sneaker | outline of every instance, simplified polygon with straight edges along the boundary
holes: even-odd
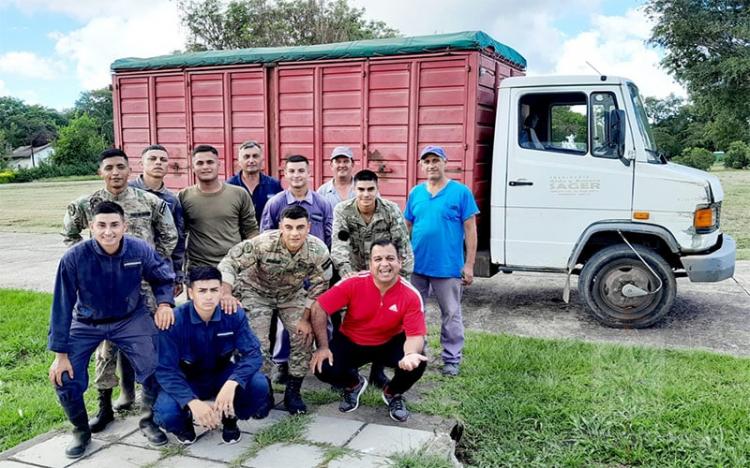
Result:
[[[404,422],[409,418],[410,413],[406,407],[405,402],[402,395],[398,394],[389,397],[384,391],[382,394],[383,401],[388,405],[391,419],[398,422]]]
[[[358,409],[360,396],[364,393],[368,383],[366,378],[361,375],[358,375],[359,381],[358,385],[350,390],[343,390],[343,398],[339,406],[339,411],[344,412],[350,412]]]
[[[222,440],[227,444],[233,444],[238,442],[241,438],[241,433],[237,425],[237,419],[233,417],[229,418],[224,417],[226,418],[222,418],[223,425],[222,434]]]
[[[186,424],[184,429],[174,434],[177,439],[179,443],[185,446],[193,444],[196,441],[197,437],[192,421],[188,424]]]
[[[445,363],[441,371],[442,375],[450,377],[454,377],[459,375],[459,364],[455,363]]]

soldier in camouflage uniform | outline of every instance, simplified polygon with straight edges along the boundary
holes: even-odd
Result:
[[[309,214],[302,206],[294,205],[283,210],[278,229],[267,231],[252,239],[241,242],[232,248],[218,266],[222,273],[223,289],[222,308],[227,311],[236,310],[238,298],[245,309],[251,326],[261,342],[263,351],[266,356],[266,369],[270,368],[269,343],[269,333],[273,309],[278,308],[280,319],[291,337],[291,351],[289,363],[290,376],[287,383],[284,398],[287,409],[292,414],[306,413],[306,407],[299,392],[311,356],[312,346],[312,332],[309,322],[310,307],[317,297],[327,289],[331,274],[331,262],[327,247],[321,240],[309,235]],[[305,291],[304,284],[307,279],[310,287]]]
[[[334,265],[343,279],[350,277],[360,271],[368,270],[370,247],[373,241],[380,239],[390,239],[400,250],[403,264],[401,275],[408,278],[413,269],[413,256],[404,219],[398,205],[379,196],[377,175],[372,171],[366,169],[358,172],[354,177],[355,198],[341,202],[334,208],[333,238],[331,256]]]
[[[153,246],[162,257],[168,260],[178,241],[178,234],[168,205],[156,196],[139,189],[127,186],[130,172],[127,155],[119,149],[111,149],[103,152],[100,156],[99,174],[106,186],[90,195],[81,197],[69,204],[64,219],[63,237],[66,245],[71,246],[83,240],[82,233],[93,219],[93,210],[101,201],[112,201],[121,206],[125,212],[127,233],[144,240]],[[108,341],[104,341],[96,351],[96,375],[95,382],[99,395],[100,410],[98,414],[90,420],[92,432],[100,432],[114,419],[111,399],[112,389],[117,386],[116,370],[117,366],[117,349]],[[155,311],[155,301],[148,285],[141,285],[147,300],[147,305],[151,312]],[[121,366],[130,366],[121,356]]]

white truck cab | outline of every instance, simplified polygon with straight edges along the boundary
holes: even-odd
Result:
[[[579,275],[579,291],[586,305],[601,322],[614,327],[646,327],[661,319],[671,308],[676,292],[675,277],[686,276],[693,282],[721,281],[734,275],[735,241],[720,231],[720,216],[723,193],[719,180],[708,173],[665,161],[658,153],[636,84],[624,78],[604,76],[548,76],[504,78],[499,88],[492,171],[490,256],[492,265],[505,271],[548,271]]]

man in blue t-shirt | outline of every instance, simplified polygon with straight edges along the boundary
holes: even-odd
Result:
[[[282,191],[282,187],[279,180],[273,177],[263,174],[264,159],[261,146],[259,142],[252,140],[248,140],[241,144],[238,151],[238,163],[240,167],[240,171],[226,181],[226,183],[244,188],[251,196],[254,205],[256,221],[260,224],[262,214],[268,200],[276,194]]]
[[[420,164],[427,176],[427,181],[413,188],[409,195],[404,213],[407,226],[410,232],[414,256],[414,272],[410,280],[426,301],[431,288],[440,307],[442,317],[441,336],[443,366],[442,373],[448,376],[458,376],[464,340],[464,329],[460,304],[463,286],[472,284],[477,245],[476,215],[479,211],[472,193],[468,187],[445,176],[447,157],[443,148],[438,146],[425,146],[420,155]]]

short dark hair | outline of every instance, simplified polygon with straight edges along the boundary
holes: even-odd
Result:
[[[296,154],[297,155],[292,155],[288,157],[285,163],[285,165],[289,163],[292,163],[303,162],[309,166],[309,161],[305,156]]]
[[[222,279],[221,273],[216,267],[210,266],[199,266],[193,268],[189,270],[188,275],[188,286],[191,287],[196,281],[211,280],[219,280],[220,283]]]
[[[160,144],[153,144],[144,148],[141,153],[141,156],[145,155],[148,151],[155,150],[163,151],[168,153],[167,149],[162,145]]]
[[[280,220],[285,218],[294,220],[303,218],[309,221],[309,214],[307,210],[303,207],[299,205],[294,205],[286,207],[282,212],[280,216]]]
[[[210,145],[199,145],[195,147],[194,148],[192,152],[192,156],[194,156],[198,153],[205,152],[210,152],[218,157],[219,155],[218,150],[214,147]]]
[[[240,151],[244,149],[253,148],[263,149],[261,145],[258,141],[254,140],[249,140],[244,142],[243,142],[238,149]]]
[[[354,184],[359,181],[372,181],[378,184],[378,178],[377,174],[373,171],[368,169],[364,169],[359,171],[354,175],[353,180]]]
[[[93,210],[93,216],[100,214],[117,214],[124,218],[125,214],[123,208],[118,204],[114,202],[110,201],[102,201],[96,205]]]
[[[398,256],[401,257],[400,250],[401,252],[400,246],[400,242],[394,241],[390,239],[386,238],[379,238],[371,243],[369,255],[372,255],[373,248],[377,246],[382,247],[393,246],[396,251]]]
[[[105,159],[116,157],[123,157],[127,162],[128,158],[126,153],[122,150],[118,148],[110,148],[101,152],[99,156],[99,161],[100,165]]]

